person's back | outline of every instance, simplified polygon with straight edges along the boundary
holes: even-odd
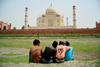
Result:
[[[57,46],[56,50],[57,48],[57,51],[56,58],[63,59],[65,55],[65,47],[62,45],[58,45],[60,46]]]
[[[30,48],[31,56],[31,62],[40,62],[41,57],[41,53],[42,49],[41,47],[36,45],[37,46],[33,46]]]
[[[45,50],[42,57],[46,60],[49,61],[50,61],[52,56],[55,56],[56,52],[56,49],[55,48],[51,46],[47,46],[45,49]]]
[[[73,60],[73,48],[71,46],[71,49],[66,51],[65,56],[65,61],[72,60]],[[70,47],[69,46],[70,44],[67,40],[66,42],[66,46]]]
[[[66,50],[72,49],[70,47],[64,46],[65,42],[64,41],[60,41],[60,42],[59,46],[57,46],[56,50],[57,48],[56,58],[56,62],[64,62],[64,59]]]
[[[33,41],[34,47],[33,45],[30,49],[29,55],[30,54],[29,58],[29,62],[40,62],[41,58],[42,48],[40,46],[40,41],[39,40],[35,40]]]
[[[42,63],[48,63],[55,62],[54,58],[56,55],[56,50],[57,52],[56,48],[58,43],[57,41],[54,41],[52,45],[53,46],[48,46],[46,47],[42,56]]]

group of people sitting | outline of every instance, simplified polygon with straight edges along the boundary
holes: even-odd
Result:
[[[52,44],[52,46],[47,46],[43,52],[42,47],[40,47],[40,41],[36,39],[33,41],[33,45],[35,45],[30,48],[29,57],[29,62],[38,62],[46,64],[53,63],[51,62],[63,63],[64,61],[73,60],[73,48],[68,46],[70,45],[69,41],[64,42],[63,40],[59,41],[59,45],[58,44],[57,40],[56,42],[55,40]]]

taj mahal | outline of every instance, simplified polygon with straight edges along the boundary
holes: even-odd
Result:
[[[24,29],[76,29],[77,28],[76,23],[76,17],[75,10],[75,6],[73,6],[73,25],[71,26],[68,25],[68,16],[66,19],[66,26],[64,26],[64,16],[61,16],[52,5],[51,3],[51,6],[48,8],[47,9],[44,15],[43,13],[40,18],[39,16],[37,19],[37,26],[34,26],[28,27],[28,22],[27,17],[28,19],[28,14],[27,13],[28,9],[26,6],[25,11],[25,24]]]

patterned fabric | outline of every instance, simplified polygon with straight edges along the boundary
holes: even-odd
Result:
[[[57,46],[56,50],[57,48],[56,58],[61,59],[63,59],[65,57],[65,53],[67,49],[68,50],[71,48],[66,46],[60,45],[58,46]]]

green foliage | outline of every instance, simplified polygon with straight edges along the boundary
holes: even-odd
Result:
[[[24,29],[24,27],[23,25],[21,29]]]
[[[29,27],[30,27],[29,23],[28,26]]]
[[[92,35],[96,37],[96,38],[100,38],[100,34],[94,34]]]
[[[87,29],[89,29],[88,26]]]
[[[0,34],[0,37],[64,37],[62,38],[71,37],[91,37],[91,36],[95,37],[100,38],[100,34]]]
[[[21,29],[24,29],[24,25],[23,25]],[[28,26],[29,27],[30,27],[29,23]]]
[[[16,30],[16,27],[13,27],[13,30]]]
[[[74,33],[74,31],[71,31],[71,33]]]

